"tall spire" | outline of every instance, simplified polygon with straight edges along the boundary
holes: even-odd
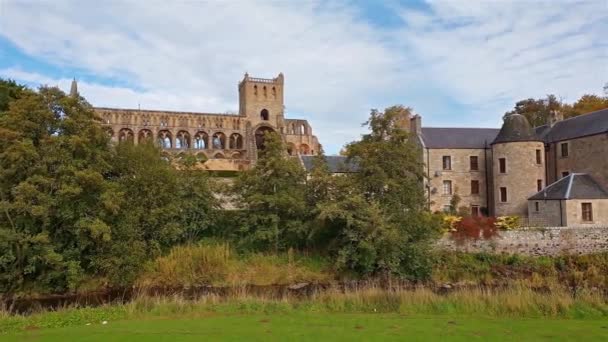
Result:
[[[76,98],[79,96],[77,86],[77,82],[75,78],[74,78],[71,84],[70,95],[70,97]]]

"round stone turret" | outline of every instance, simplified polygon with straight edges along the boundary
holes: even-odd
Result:
[[[527,199],[538,191],[539,187],[545,187],[545,160],[544,143],[536,135],[526,118],[519,114],[513,114],[505,117],[502,128],[492,144],[493,180],[494,213],[496,216],[515,215],[528,218],[528,210]]]

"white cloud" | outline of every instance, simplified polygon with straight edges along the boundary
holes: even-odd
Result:
[[[573,101],[584,92],[597,92],[608,79],[606,33],[608,20],[605,3],[589,1],[576,3],[487,1],[443,1],[430,3],[427,11],[401,8],[403,27],[384,28],[360,19],[362,11],[352,3],[334,2],[304,2],[220,1],[167,3],[141,0],[126,2],[82,2],[64,1],[42,2],[3,2],[0,6],[0,33],[26,53],[69,71],[80,70],[104,79],[121,80],[116,86],[90,78],[79,82],[81,92],[93,105],[148,108],[214,112],[237,108],[237,83],[246,70],[253,76],[272,77],[282,71],[286,77],[286,102],[288,115],[309,119],[317,135],[330,152],[336,152],[342,144],[358,137],[370,108],[399,103],[412,106],[425,117],[424,122],[445,125],[497,125],[503,112],[521,98],[555,93]],[[24,70],[15,66],[0,73],[22,80],[60,85],[68,90],[69,79],[50,79],[40,70]]]

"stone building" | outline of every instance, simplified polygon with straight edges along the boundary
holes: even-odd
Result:
[[[316,155],[320,149],[320,145],[307,120],[284,118],[284,77],[281,72],[277,77],[270,79],[254,78],[246,74],[238,84],[239,102],[239,114],[234,114],[110,108],[98,107],[94,108],[114,141],[131,141],[136,144],[146,141],[155,141],[167,154],[178,156],[183,153],[192,153],[204,161],[204,168],[212,170],[244,170],[257,160],[257,151],[263,147],[264,132],[277,132],[282,136],[289,155]],[[70,94],[77,95],[77,86],[74,80]]]
[[[457,207],[474,215],[517,215],[536,224],[545,219],[535,209],[538,196],[545,189],[554,189],[564,183],[557,183],[568,175],[576,174],[573,184],[579,184],[579,180],[586,180],[586,187],[594,188],[594,194],[603,193],[608,186],[608,108],[565,120],[557,113],[553,113],[548,124],[538,127],[531,127],[525,117],[517,114],[506,116],[501,129],[469,128],[444,128],[422,127],[420,116],[410,118],[410,127],[421,147],[427,180],[425,186],[432,212],[449,210],[453,196],[457,194],[461,199]],[[554,220],[544,224],[608,224],[608,209],[602,198],[562,198],[566,205],[562,210],[564,218],[558,222]],[[539,204],[539,210],[548,213],[555,204],[548,200]],[[594,214],[592,222],[581,218],[590,211]]]

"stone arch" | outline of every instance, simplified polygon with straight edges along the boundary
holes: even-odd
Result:
[[[233,159],[242,159],[242,154],[240,152],[236,152],[232,154],[231,157]]]
[[[132,130],[128,128],[124,128],[119,131],[119,133],[118,138],[119,142],[133,142],[134,140],[134,134]]]
[[[207,133],[203,131],[200,131],[195,134],[194,139],[194,146],[193,144],[194,149],[208,149],[209,147],[209,137]]]
[[[300,153],[300,154],[305,155],[309,155],[310,153],[310,147],[306,144],[302,143],[304,144],[301,144],[299,149]]]
[[[260,118],[265,121],[268,121],[269,119],[269,111],[265,108],[261,110],[260,114]]]
[[[217,132],[213,135],[212,140],[212,148],[215,149],[225,149],[226,147],[226,135],[222,132]]]
[[[219,152],[214,155],[214,159],[225,159],[225,158],[224,154],[223,154]]]
[[[160,147],[162,148],[169,149],[173,147],[172,135],[170,131],[168,130],[162,130],[158,132],[157,139]]]
[[[182,130],[177,132],[175,143],[175,148],[182,149],[188,149],[190,146],[191,141],[190,140],[190,134],[186,131]]]
[[[229,140],[229,148],[232,149],[242,149],[243,147],[243,137],[238,133],[232,133]]]
[[[138,132],[138,143],[142,143],[148,141],[149,141],[153,138],[153,134],[151,130],[147,129],[143,129]]]
[[[265,147],[265,135],[268,131],[269,132],[271,133],[276,131],[270,127],[266,126],[262,126],[258,128],[257,128],[255,132],[255,138],[256,146],[258,150],[263,150]]]
[[[289,142],[291,143],[287,143],[287,153],[291,156],[296,155],[297,153],[296,147],[293,143]]]

